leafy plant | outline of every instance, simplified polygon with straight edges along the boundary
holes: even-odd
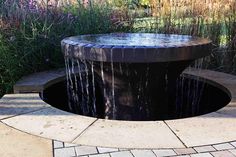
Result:
[[[212,0],[209,2],[205,1],[187,0],[174,1],[166,0],[96,0],[89,0],[87,4],[81,0],[68,2],[62,1],[18,0],[0,0],[0,95],[11,92],[13,84],[21,77],[33,72],[56,68],[64,66],[64,61],[60,46],[60,41],[67,36],[82,34],[90,34],[116,32],[143,32],[166,33],[185,34],[205,37],[211,39],[214,45],[213,53],[206,61],[207,67],[213,69],[236,74],[236,1],[228,0]]]

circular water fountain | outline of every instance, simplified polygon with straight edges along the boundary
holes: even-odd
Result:
[[[180,100],[177,92],[180,85],[177,82],[181,73],[193,60],[209,55],[211,51],[211,40],[183,35],[150,34],[142,33],[115,33],[117,34],[84,35],[66,38],[62,42],[62,49],[65,57],[67,72],[67,90],[68,94],[69,108],[72,112],[84,115],[110,119],[129,120],[154,120],[169,119],[177,114],[179,106],[183,103]],[[195,97],[201,95],[201,90],[198,89]],[[194,106],[198,106],[198,101],[190,100],[195,102]]]

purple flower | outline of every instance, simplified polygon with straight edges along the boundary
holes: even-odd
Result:
[[[33,12],[36,12],[37,10],[37,2],[34,0],[29,0],[28,7],[29,5],[29,10]]]

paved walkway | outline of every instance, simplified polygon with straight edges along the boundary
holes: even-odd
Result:
[[[2,123],[0,123],[0,156],[3,157],[165,157],[169,156],[180,157],[236,157],[236,141],[225,143],[196,147],[172,149],[124,149],[116,148],[94,147],[88,146],[68,143],[52,140],[47,139],[31,135],[17,130]]]
[[[47,139],[35,136],[19,131],[0,122],[0,157],[53,157],[52,140]]]
[[[19,89],[15,88],[15,92],[25,92],[27,87],[36,93],[5,95],[0,101],[0,157],[160,157],[171,156],[194,157],[236,157],[236,81],[236,77],[221,73],[206,71],[202,71],[200,74],[220,84],[225,87],[230,91],[232,98],[231,102],[225,107],[215,113],[208,115],[174,121],[145,123],[145,125],[129,122],[118,125],[116,122],[99,120],[79,116],[64,112],[54,108],[43,102],[37,93],[48,85],[56,78],[62,78],[61,73],[57,73],[44,80],[39,81],[38,89],[35,88],[35,79],[29,80],[27,85],[23,84]],[[151,143],[157,143],[160,147],[153,145],[147,149],[123,149],[115,148],[95,147],[80,145],[79,144],[86,144],[90,140],[92,142],[102,143],[103,146],[112,147],[108,142],[114,143],[120,142],[118,146],[113,145],[113,147],[127,147],[127,143],[130,148],[138,148],[142,146],[146,146]],[[177,139],[182,141],[182,148],[177,148],[178,143],[173,147],[173,140],[168,140],[168,136],[164,136],[165,133],[174,134]],[[63,141],[79,143],[73,144],[52,140],[50,139],[55,139]],[[76,140],[82,133],[86,138]],[[163,143],[167,143],[169,147],[164,147]],[[167,149],[152,149],[154,148],[169,148]],[[205,146],[193,147],[197,145],[203,145]],[[139,144],[144,142],[146,145]],[[167,129],[172,132],[166,132]],[[93,144],[96,146],[102,144]],[[131,147],[131,144],[137,146]],[[170,126],[164,128],[162,126]],[[91,129],[87,128],[94,127]]]
[[[220,144],[203,146],[199,147],[195,147],[176,149],[125,149],[113,148],[95,147],[66,143],[58,141],[53,141],[54,155],[54,157],[167,157],[171,156],[176,157],[236,157],[236,141],[225,143]]]

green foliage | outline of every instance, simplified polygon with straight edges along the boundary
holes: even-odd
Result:
[[[125,5],[130,5],[132,2],[132,0],[112,0],[112,2],[115,6],[120,7],[127,6]]]
[[[44,1],[24,0],[0,0],[0,96],[4,94],[12,91],[12,87],[19,78],[30,73],[64,66],[64,61],[60,46],[60,41],[67,36],[82,34],[91,34],[115,32],[144,32],[165,33],[186,34],[210,38],[214,44],[213,52],[206,62],[209,68],[236,74],[236,2],[227,0],[224,3],[219,0],[212,0],[212,4],[204,5],[205,1],[199,1],[196,4],[186,0],[185,4],[177,2],[170,5],[168,0],[158,0],[156,12],[151,8],[150,0],[109,0],[108,2],[96,3],[96,0],[92,1],[87,5],[80,3],[80,1],[60,6],[49,4]]]
[[[17,80],[23,76],[33,72],[41,71],[60,67],[64,66],[64,58],[61,51],[60,41],[66,37],[80,34],[105,33],[117,31],[122,31],[122,24],[118,28],[112,19],[112,11],[108,3],[98,4],[92,3],[88,6],[79,3],[77,4],[70,4],[60,7],[54,6],[44,2],[23,0],[22,1],[8,0],[1,0],[0,3],[0,68],[0,96],[4,94],[12,91],[12,87]]]
[[[133,27],[133,32],[146,32],[163,33],[184,34],[203,37],[211,39],[213,42],[213,51],[211,55],[204,63],[208,68],[215,70],[236,74],[236,30],[235,32],[236,24],[236,1],[225,0],[223,1],[217,0],[213,0],[209,4],[204,1],[192,1],[192,2],[185,0],[177,3],[171,3],[167,0],[159,0],[158,5],[158,9],[154,11],[153,9],[152,12],[155,16],[136,18]]]
[[[139,0],[140,5],[145,6],[150,6],[150,0]]]
[[[10,50],[14,47],[10,46],[7,46],[7,40],[6,42],[1,34],[0,37],[0,96],[4,93],[10,91],[11,91],[12,85],[17,78],[16,78],[21,72],[18,67],[19,67],[18,63],[16,61],[18,60],[18,56],[12,51]]]
[[[13,84],[22,76],[33,72],[55,68],[60,67],[64,65],[63,56],[60,50],[60,41],[65,37],[74,34],[73,26],[67,15],[63,13],[59,13],[59,11],[54,9],[37,8],[37,9],[32,8],[32,10],[21,6],[28,6],[22,2],[13,1],[9,0],[1,1],[2,4],[0,10],[0,80],[0,96],[5,93],[11,92]]]
[[[108,33],[113,31],[112,24],[110,17],[112,13],[112,11],[109,5],[107,4],[100,5],[95,3],[91,3],[89,6],[85,7],[84,5],[80,4],[77,6],[75,14],[76,18],[75,23],[75,28],[76,34],[91,34]]]

